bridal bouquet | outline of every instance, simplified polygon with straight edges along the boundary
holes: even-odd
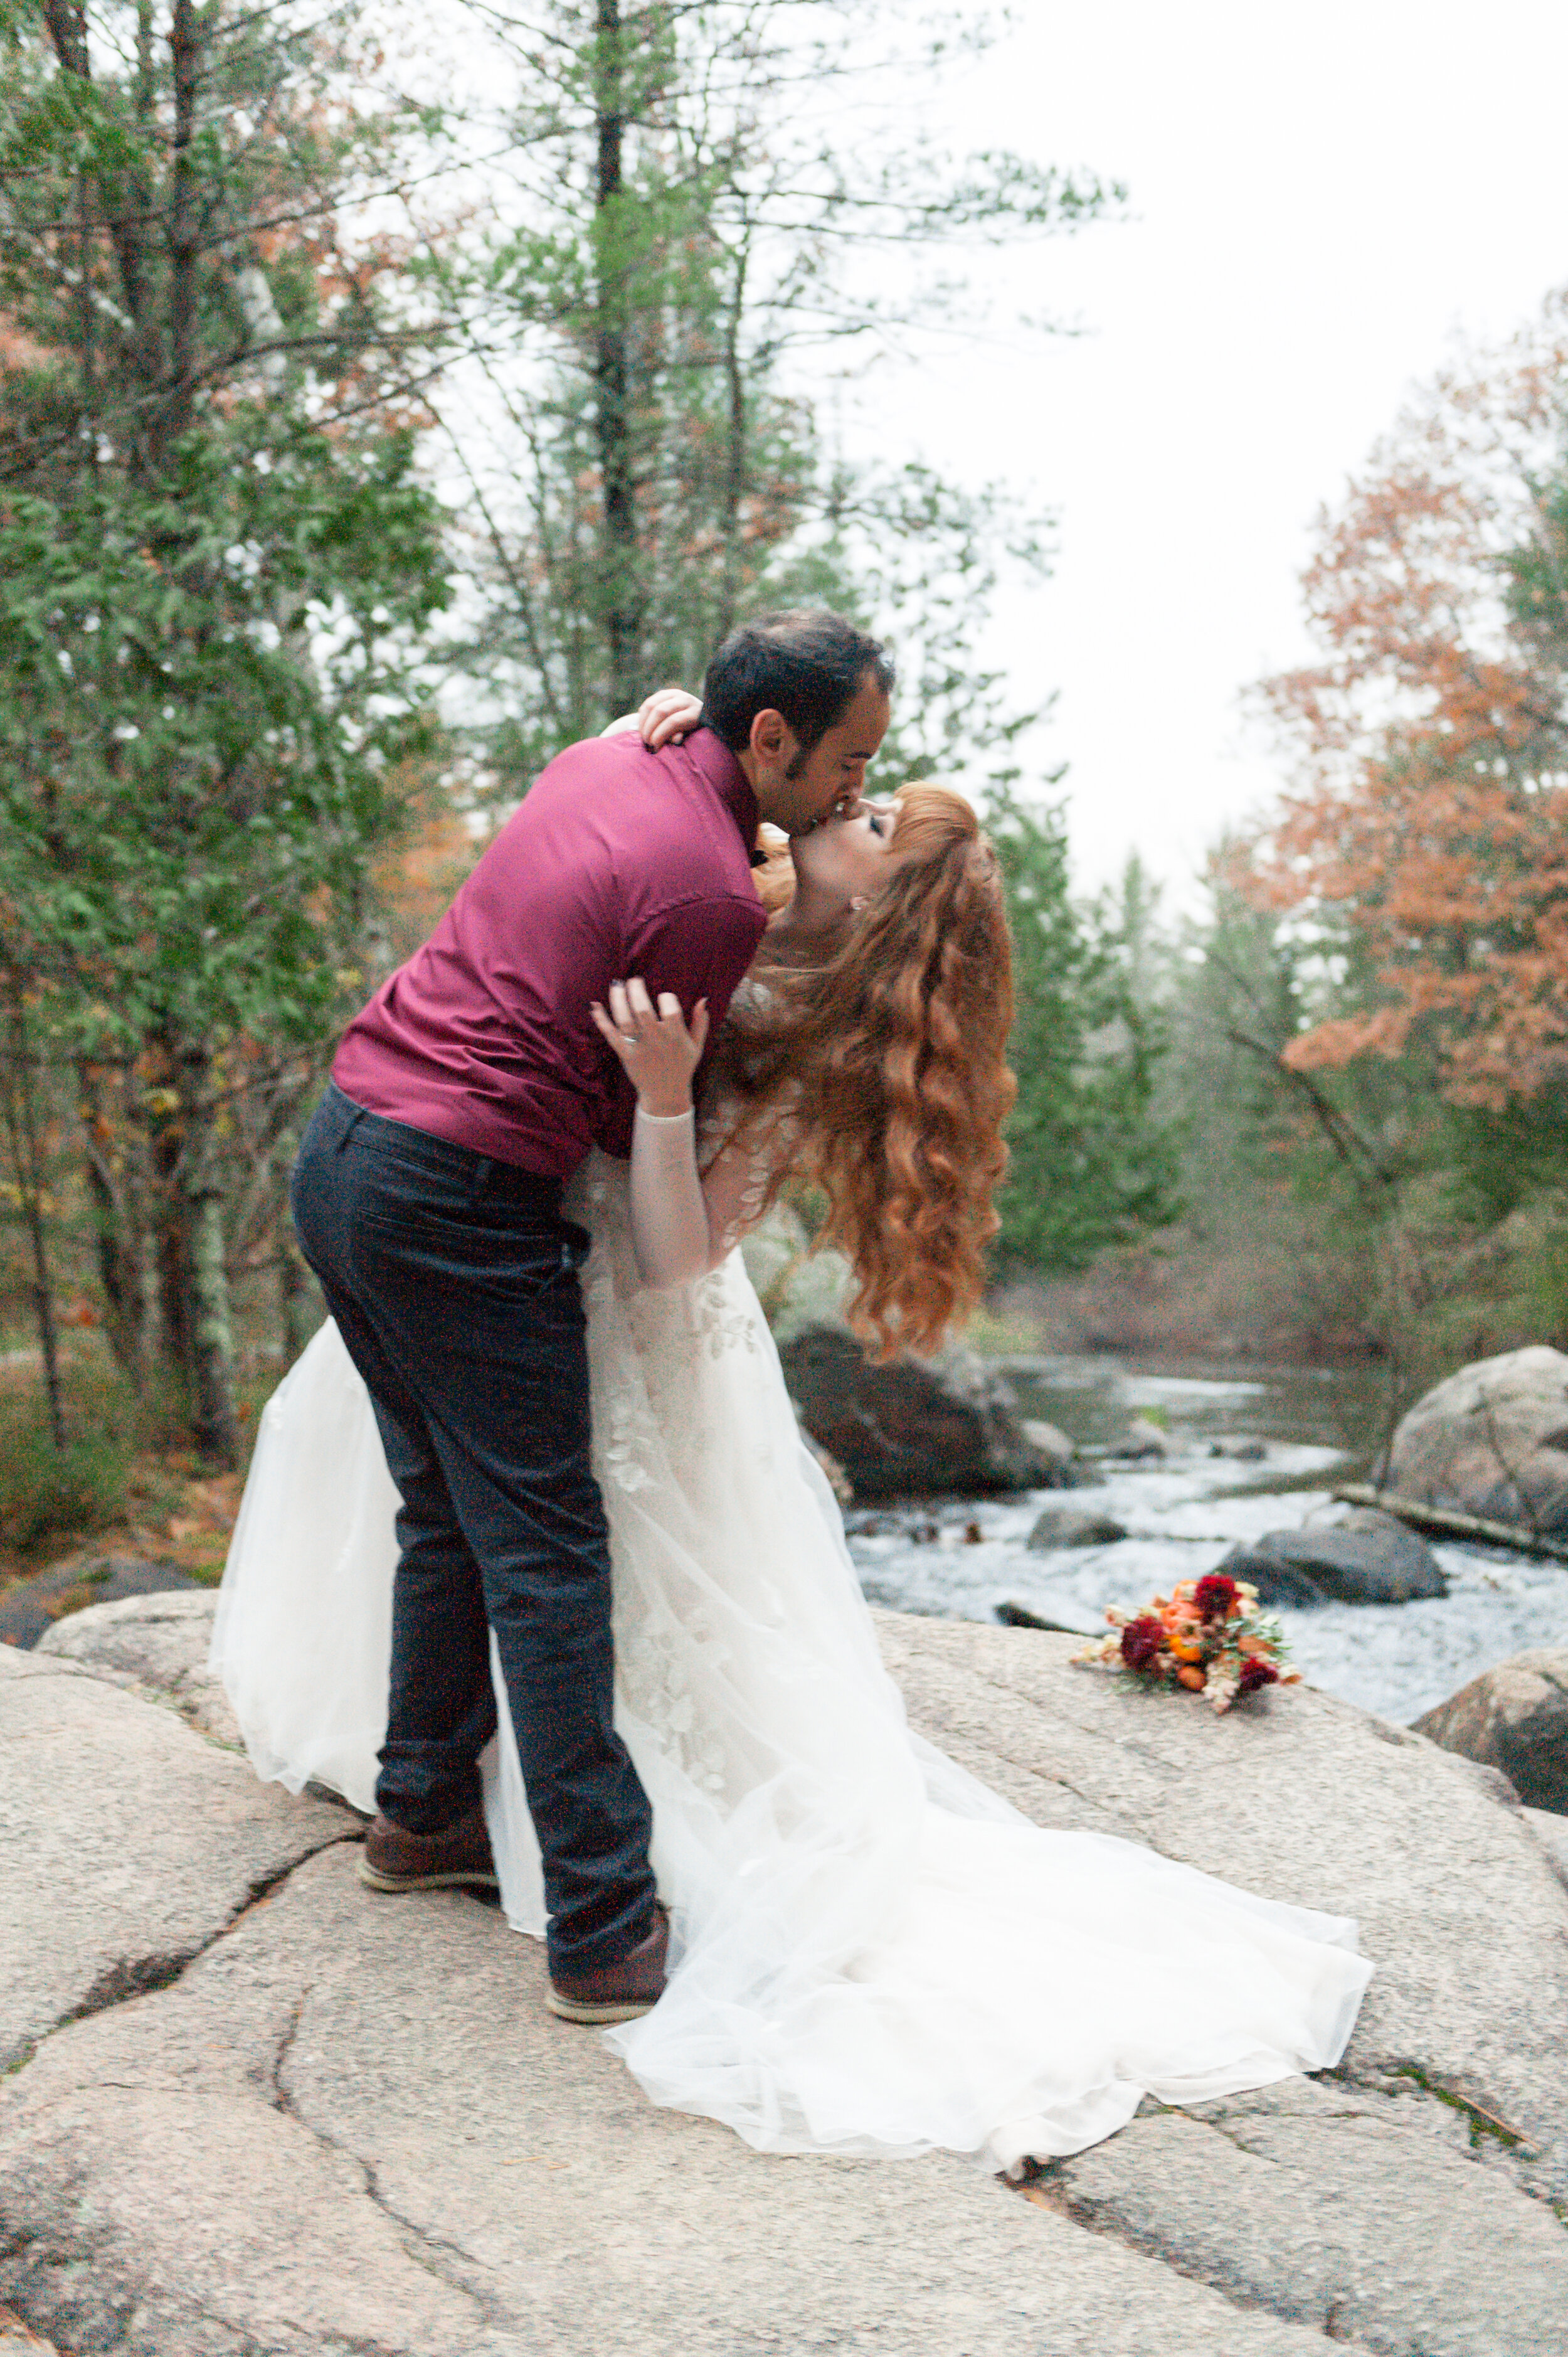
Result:
[[[1227,1712],[1237,1698],[1275,1683],[1297,1683],[1299,1674],[1287,1670],[1288,1648],[1278,1616],[1259,1610],[1257,1587],[1220,1571],[1176,1585],[1171,1594],[1133,1614],[1112,1607],[1106,1615],[1112,1630],[1073,1657],[1079,1663],[1104,1664],[1163,1689],[1183,1688],[1204,1694],[1216,1712]]]

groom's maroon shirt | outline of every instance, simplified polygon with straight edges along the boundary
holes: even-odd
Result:
[[[682,743],[651,754],[633,731],[575,745],[551,763],[474,869],[428,942],[385,983],[343,1036],[331,1075],[345,1094],[367,1110],[537,1174],[565,1178],[593,1144],[619,1156],[628,1154],[635,1095],[589,1017],[589,1001],[605,1002],[610,982],[640,975],[651,993],[673,991],[686,1014],[704,996],[715,1028],[758,944],[766,922],[748,865],[759,813],[736,759],[712,731],[699,729]]]

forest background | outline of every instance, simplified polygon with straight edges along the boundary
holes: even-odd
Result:
[[[453,0],[442,18],[218,0],[5,0],[0,14],[0,1024],[12,1371],[0,1397],[0,1544],[16,1563],[101,1524],[202,1570],[218,1563],[254,1414],[318,1315],[286,1222],[287,1167],[341,1022],[417,939],[545,759],[670,678],[692,681],[733,621],[770,605],[831,601],[890,636],[902,683],[879,781],[952,771],[983,800],[1005,860],[1018,947],[1020,1087],[991,1330],[1014,1340],[1237,1358],[1378,1359],[1400,1398],[1445,1366],[1568,1325],[1568,1201],[1562,1175],[1567,494],[1561,432],[1568,317],[1558,307],[1489,366],[1436,384],[1324,527],[1306,592],[1324,661],[1258,690],[1290,766],[1279,808],[1215,853],[1206,914],[1169,925],[1134,855],[1116,892],[1075,899],[1057,778],[1032,758],[1045,694],[987,672],[979,653],[998,580],[1048,565],[1050,520],[898,454],[852,463],[832,436],[831,389],[931,315],[961,321],[965,255],[1114,222],[1121,189],[1010,155],[948,156],[917,137],[900,101],[987,27],[824,0],[546,0],[521,12]]]

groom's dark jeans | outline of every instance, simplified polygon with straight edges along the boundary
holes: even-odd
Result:
[[[401,1495],[389,1715],[376,1800],[390,1821],[415,1833],[437,1830],[478,1800],[478,1756],[496,1727],[487,1632],[495,1631],[527,1794],[542,1856],[552,1966],[581,1973],[619,1961],[651,1928],[655,1888],[648,1860],[650,1807],[612,1720],[611,1585],[606,1516],[590,1465],[588,1372],[578,1270],[588,1246],[585,1232],[560,1215],[560,1185],[365,1112],[330,1083],[306,1135],[293,1181],[293,1211],[302,1246],[373,1404],[391,1472]]]

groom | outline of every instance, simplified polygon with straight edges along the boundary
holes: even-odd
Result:
[[[371,1398],[401,1506],[387,1735],[360,1874],[382,1892],[495,1881],[476,1763],[497,1722],[488,1654],[493,1631],[544,1869],[551,2008],[575,2021],[625,2020],[649,2009],[663,1988],[668,1928],[649,1863],[650,1806],[612,1720],[611,1585],[606,1520],[590,1465],[588,1376],[578,1277],[588,1238],[561,1213],[562,1185],[591,1146],[629,1152],[634,1096],[588,1016],[613,982],[635,975],[691,1008],[705,997],[715,1029],[764,930],[749,864],[759,818],[795,834],[854,801],[887,725],[891,666],[879,646],[834,614],[802,610],[760,619],[726,639],[707,670],[702,723],[683,743],[651,752],[634,732],[576,745],[553,761],[483,856],[431,937],[348,1028],[295,1170],[293,1208],[303,1248]]]

